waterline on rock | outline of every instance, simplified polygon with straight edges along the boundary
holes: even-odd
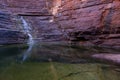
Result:
[[[21,20],[23,25],[24,31],[24,33],[28,35],[29,37],[28,42],[27,43],[29,47],[28,48],[23,54],[22,58],[22,62],[24,62],[31,53],[34,43],[33,37],[32,36],[30,32],[31,29],[29,25],[25,19],[21,16]]]

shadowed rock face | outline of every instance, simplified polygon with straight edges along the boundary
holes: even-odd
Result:
[[[26,43],[27,42],[27,38],[28,38],[26,35],[21,32],[17,31],[5,30],[0,30],[0,44],[4,45],[5,44],[15,44]]]
[[[0,44],[15,44],[22,43],[26,43],[27,41],[28,36],[26,35],[22,32],[21,33],[20,27],[19,27],[15,24],[18,24],[16,22],[18,21],[14,20],[17,18],[14,16],[9,15],[11,14],[5,14],[7,13],[0,12]]]
[[[33,34],[34,38],[38,38],[42,41],[65,40],[76,41],[80,42],[80,44],[85,45],[92,45],[109,46],[113,46],[119,48],[120,44],[120,15],[119,17],[120,11],[120,1],[118,0],[73,0],[28,0],[1,0],[0,3],[0,10],[4,12],[8,12],[13,14],[15,15],[24,16],[26,20],[31,26],[32,30],[31,33]]]

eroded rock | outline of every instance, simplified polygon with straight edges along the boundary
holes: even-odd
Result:
[[[116,64],[120,65],[120,58],[119,60],[120,54],[113,54],[105,53],[103,54],[95,54],[90,57],[98,59],[102,61],[106,61],[105,60],[110,62]]]

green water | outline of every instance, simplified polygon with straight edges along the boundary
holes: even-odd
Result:
[[[19,45],[5,46],[1,46],[0,49],[0,80],[120,80],[120,68],[117,66],[109,64],[107,64],[95,61],[89,59],[83,58],[83,56],[88,55],[95,53],[110,52],[115,52],[115,53],[119,52],[112,49],[96,48],[97,47],[90,48],[92,47],[80,47],[71,45],[64,43],[38,43],[33,46],[33,47],[28,54],[26,52],[29,47],[25,45]]]

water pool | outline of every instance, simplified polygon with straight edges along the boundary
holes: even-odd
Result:
[[[34,45],[33,46],[29,52],[28,53],[28,48],[30,48],[26,45],[17,45],[1,46],[0,49],[0,80],[120,80],[120,70],[119,66],[116,66],[111,64],[107,64],[103,62],[100,62],[96,60],[92,60],[88,58],[88,55],[90,55],[94,53],[102,53],[106,52],[109,53],[113,52],[117,53],[118,51],[111,49],[106,48],[90,47],[84,47],[80,46],[70,45],[66,43],[56,42],[51,43],[47,42],[48,43],[38,43]],[[86,59],[85,57],[86,55]]]

